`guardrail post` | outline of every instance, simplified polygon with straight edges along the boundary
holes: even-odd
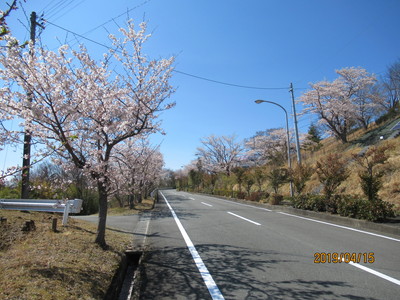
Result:
[[[53,218],[52,221],[52,230],[53,232],[57,232],[57,221],[58,219],[57,218]]]
[[[67,225],[69,212],[70,210],[70,202],[68,199],[65,203],[65,206],[64,211],[62,224],[63,226]]]

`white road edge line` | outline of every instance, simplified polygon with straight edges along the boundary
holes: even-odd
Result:
[[[183,237],[190,252],[199,271],[204,281],[213,300],[223,300],[224,298],[218,287],[212,277],[204,263],[201,258],[194,245],[190,239],[187,233],[176,214],[166,198],[161,191],[160,192],[170,210],[177,225]]]
[[[202,204],[207,206],[212,207],[212,205],[204,202],[201,202]]]
[[[400,280],[398,280],[394,278],[377,271],[374,270],[354,262],[350,261],[348,264],[363,270],[379,277],[389,281],[395,284],[400,286]]]
[[[308,218],[295,215],[283,212],[277,212],[284,215],[285,215],[294,217],[307,220],[332,226],[345,229],[354,231],[366,234],[383,238],[391,240],[398,242],[400,242],[400,239],[393,238],[388,236],[377,234],[370,232],[357,229],[340,225],[335,224],[322,221]]]
[[[227,213],[239,218],[254,224],[259,226],[262,224],[253,221],[249,219],[243,217],[239,215],[235,214],[231,212],[227,212]]]

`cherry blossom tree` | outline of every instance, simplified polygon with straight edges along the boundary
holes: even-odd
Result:
[[[247,159],[254,161],[258,165],[262,165],[267,163],[271,163],[275,165],[280,165],[284,164],[287,160],[287,136],[286,129],[280,128],[276,128],[260,132],[257,132],[255,136],[245,141],[245,146],[247,150],[246,155]]]
[[[139,204],[144,196],[145,198],[151,190],[156,184],[162,174],[162,168],[164,164],[163,157],[158,148],[150,146],[149,141],[143,138],[135,141],[130,139],[116,146],[115,152],[112,157],[111,166],[112,171],[110,177],[112,184],[113,192],[119,199],[122,196],[128,196],[128,201],[132,209],[133,205],[134,196],[136,196],[136,200]]]
[[[8,6],[6,10],[4,11],[0,10],[0,40],[1,40],[3,36],[7,35],[9,33],[9,29],[6,22],[6,18],[10,15],[11,11],[17,9],[17,0],[12,0],[11,4],[7,4]]]
[[[198,147],[196,155],[200,158],[204,169],[210,172],[218,173],[219,172],[225,172],[229,177],[233,168],[237,165],[243,152],[243,148],[242,143],[236,141],[236,136],[223,136],[219,137],[212,135],[201,140],[203,147]]]
[[[379,99],[371,94],[371,89],[376,81],[375,76],[370,74],[363,68],[350,67],[335,71],[340,77],[331,82],[325,81],[310,84],[312,89],[301,96],[300,101],[305,107],[302,113],[310,113],[317,114],[320,118],[319,123],[326,127],[328,131],[344,143],[346,143],[349,130],[357,123],[361,123],[363,126],[367,126],[370,120]]]
[[[61,46],[56,53],[42,48],[34,48],[32,43],[27,50],[19,47],[17,41],[10,37],[6,37],[9,45],[0,52],[0,77],[4,86],[0,90],[0,111],[12,116],[25,120],[25,129],[31,133],[34,140],[43,144],[63,158],[70,160],[76,167],[85,171],[96,183],[99,195],[99,219],[96,242],[102,246],[106,246],[105,237],[105,229],[107,213],[107,201],[110,189],[109,164],[115,146],[130,138],[141,135],[161,131],[160,124],[157,118],[159,112],[171,108],[173,104],[166,101],[174,91],[169,81],[173,67],[174,58],[151,60],[142,52],[144,44],[150,35],[146,34],[146,23],[141,23],[137,31],[132,21],[128,21],[127,28],[120,28],[120,36],[110,35],[111,45],[109,51],[98,61],[92,58],[84,46],[80,46],[79,50],[72,50],[66,45]]]

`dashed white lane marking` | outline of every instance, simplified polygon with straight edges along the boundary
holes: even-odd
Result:
[[[231,212],[226,212],[229,214],[244,220],[246,221],[254,224],[260,226],[261,224],[251,220],[243,217],[239,215],[235,214]]]
[[[308,218],[287,213],[283,212],[277,212],[277,213],[306,220],[336,227],[354,231],[391,240],[398,242],[400,242],[400,240],[398,239],[378,234],[353,228],[322,221]],[[374,275],[400,286],[400,280],[394,278],[382,273],[369,268],[357,263],[351,261],[347,264],[360,269]],[[261,208],[255,206],[238,203],[232,201],[219,199],[219,200],[232,203],[243,206],[246,206],[263,210],[270,211],[269,209]],[[238,215],[231,212],[227,212],[227,213],[257,225],[261,225],[261,224],[248,219]],[[189,198],[193,200],[195,199]],[[167,201],[168,207],[169,205]],[[204,202],[201,203],[205,204]]]
[[[213,205],[203,202],[201,202],[202,204],[207,206],[212,207]]]
[[[224,298],[218,287],[212,277],[204,263],[201,258],[194,245],[190,239],[187,233],[176,214],[169,203],[165,196],[160,192],[170,210],[177,225],[181,233],[190,252],[198,269],[213,300],[223,300]]]
[[[241,203],[238,203],[234,201],[231,201],[222,199],[218,199],[218,201],[229,202],[229,203],[241,206],[249,207],[254,208],[260,210],[262,210],[271,212],[272,210],[265,208],[252,205],[245,204]]]

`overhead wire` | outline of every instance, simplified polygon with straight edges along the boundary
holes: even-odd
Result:
[[[58,9],[59,5],[63,5],[61,4],[65,1],[62,0],[57,1],[59,2],[53,4],[52,6],[50,5],[47,7],[48,11],[47,9],[47,14],[50,16],[54,11]],[[55,2],[57,2],[53,0],[51,3]],[[44,9],[41,11],[44,12]]]
[[[59,5],[56,9],[50,12],[47,12],[47,16],[45,16],[49,19],[55,19],[56,16],[61,13],[66,9],[72,4],[76,1],[74,0],[68,0],[70,1],[65,1]]]
[[[50,20],[52,17],[54,22],[67,14],[81,4],[87,0],[82,0],[74,5],[75,0],[73,0],[66,4],[57,11],[52,14],[52,15],[48,17]],[[62,12],[63,12],[61,15],[58,15]],[[64,12],[62,11],[65,10],[67,11]],[[65,9],[69,8],[68,10]]]
[[[288,87],[264,87],[250,86],[231,83],[221,81],[208,78],[192,74],[175,69],[173,71],[176,73],[195,78],[223,85],[231,86],[241,88],[251,89],[268,90],[287,90],[290,88]],[[86,37],[84,35],[80,34],[77,33],[65,28],[52,22],[47,20],[45,20],[45,22],[60,29],[86,40],[103,47],[109,50],[117,51],[118,52],[117,50],[113,49],[109,46],[102,43]]]
[[[134,7],[127,9],[127,11],[115,17],[114,17],[107,21],[101,24],[86,32],[82,35],[86,35],[100,28],[109,23],[114,21],[114,20],[123,16],[127,14],[133,10],[134,10],[146,4],[152,0],[147,0],[139,4]]]
[[[130,8],[125,12],[105,22],[82,34],[79,34],[56,24],[48,20],[50,18],[46,18],[46,22],[65,31],[74,35],[75,37],[79,37],[103,47],[107,49],[112,49],[109,46],[89,38],[84,36],[98,29],[111,22],[115,22],[115,18],[116,19],[127,14],[131,11],[136,9],[146,4],[152,0],[147,0],[139,4],[134,7]],[[173,72],[190,77],[218,84],[235,87],[248,89],[267,90],[286,90],[290,87],[270,87],[252,86],[221,81],[209,78],[174,69]],[[306,88],[296,88],[297,90]]]
[[[177,70],[173,70],[177,73],[185,75],[191,77],[219,84],[231,86],[235,87],[251,89],[270,90],[286,90],[290,88],[288,87],[260,87],[252,86],[242,85],[220,81],[195,75],[181,71]]]

